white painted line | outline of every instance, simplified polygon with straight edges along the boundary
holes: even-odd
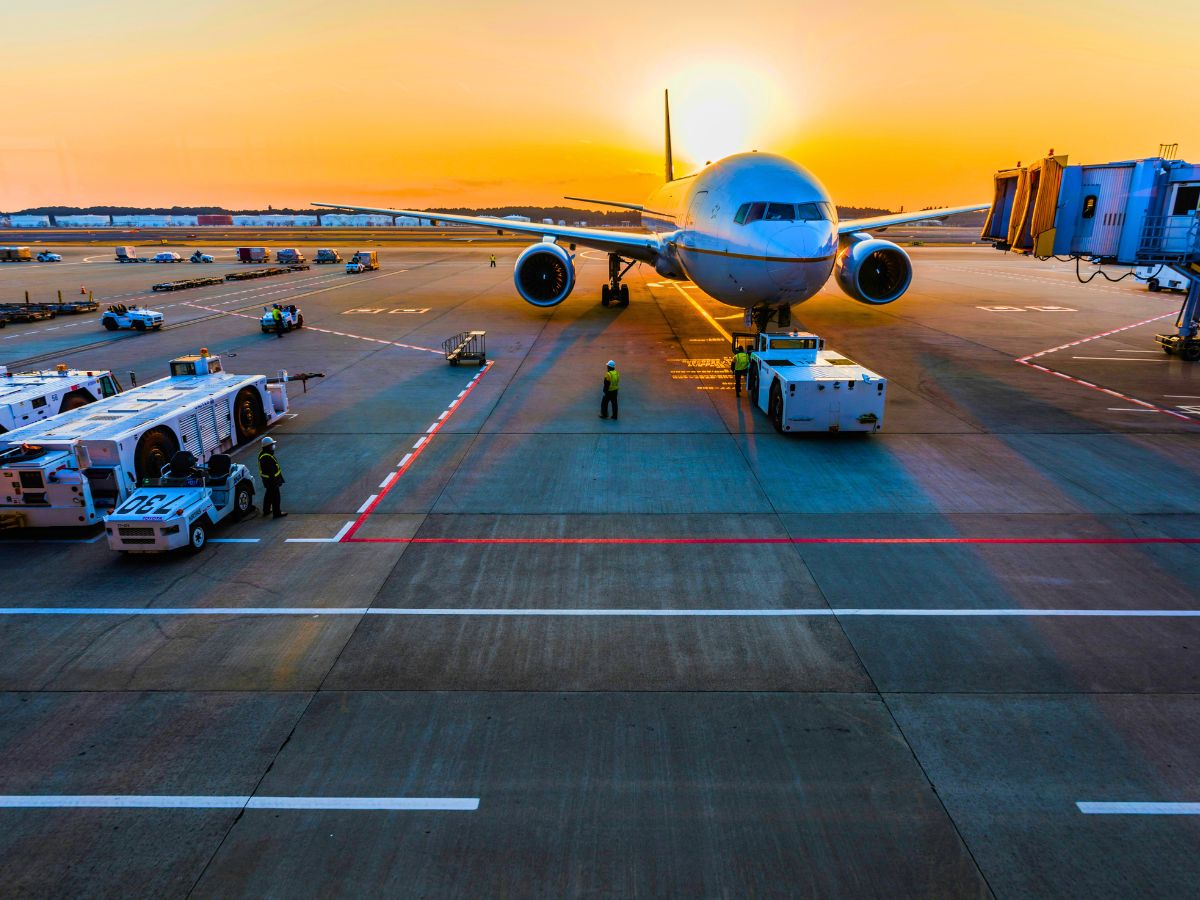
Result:
[[[328,543],[333,542],[334,539],[330,538],[289,538],[284,541],[286,543]]]
[[[428,436],[423,437],[414,444],[412,450],[419,450],[424,443],[428,440]]]
[[[1139,359],[1124,357],[1109,357],[1087,356],[1072,356],[1071,359],[1082,360],[1093,360],[1116,361],[1137,361],[1160,362],[1167,361],[1164,359]]]
[[[1200,395],[1162,395],[1166,398],[1181,399],[1200,399]]]
[[[450,413],[449,408],[441,413],[438,417],[437,421],[441,421],[445,419]]]
[[[397,468],[403,468],[408,462],[412,458],[413,454],[411,452],[406,454],[400,461],[397,466]]]
[[[376,500],[379,495],[377,494],[371,494],[364,502],[356,512],[360,515],[365,512],[370,505]]]
[[[1157,354],[1161,352],[1157,350],[1133,350],[1119,349],[1114,352],[1122,353],[1143,354]]]
[[[1152,413],[1158,412],[1154,409],[1140,408],[1107,408],[1107,411],[1124,411],[1129,412]]]
[[[386,490],[393,480],[397,477],[399,473],[393,470],[379,485],[380,490]]]
[[[1092,802],[1080,801],[1075,804],[1081,813],[1092,815],[1098,814],[1119,815],[1200,815],[1200,803],[1192,802]]]
[[[437,427],[437,423],[436,421],[427,429],[426,433],[427,435],[433,432]],[[440,416],[439,419],[440,421]]]
[[[365,615],[367,608],[334,607],[330,608],[316,607],[224,607],[159,608],[76,607],[72,608],[54,607],[35,607],[15,608],[0,608],[0,615],[56,616],[61,615],[128,616],[205,616],[209,615],[260,616],[340,616]]]
[[[147,809],[234,809],[378,811],[415,810],[472,811],[479,809],[479,798],[431,797],[318,797],[187,795],[0,795],[0,808]]]
[[[334,542],[339,542],[341,540],[354,524],[355,522],[351,521],[345,523],[341,529],[336,533],[333,539]]]
[[[702,617],[763,618],[845,617],[862,616],[885,618],[1009,617],[1014,618],[1070,617],[1118,618],[1200,618],[1200,609],[884,609],[843,608],[781,609],[751,609],[545,608],[418,608],[350,607],[182,607],[169,608],[83,607],[0,607],[0,616],[194,616],[217,615],[270,616],[362,616],[551,617],[652,617],[675,618]],[[347,528],[334,538],[288,539],[293,542],[336,542]]]
[[[258,543],[261,540],[257,538],[209,538],[208,543],[236,544]]]

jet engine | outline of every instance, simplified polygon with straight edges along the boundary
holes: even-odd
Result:
[[[571,256],[558,244],[548,241],[531,245],[522,252],[515,263],[514,280],[517,291],[526,302],[538,307],[553,307],[564,301],[574,288],[575,272]]]
[[[863,234],[854,234],[839,250],[834,269],[838,285],[849,297],[866,304],[880,305],[894,302],[906,291],[911,281],[912,269],[911,261],[902,248],[893,243]]]

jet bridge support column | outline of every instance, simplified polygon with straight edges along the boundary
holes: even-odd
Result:
[[[1200,338],[1197,333],[1200,329],[1200,272],[1194,266],[1170,265],[1171,270],[1185,277],[1188,284],[1188,289],[1175,324],[1176,330],[1175,334],[1164,334],[1156,335],[1156,340],[1168,355],[1178,354],[1183,360],[1191,362],[1200,361]]]

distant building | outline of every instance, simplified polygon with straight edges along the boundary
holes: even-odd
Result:
[[[362,214],[332,213],[330,214],[322,214],[319,218],[321,227],[393,227],[393,216],[382,214]]]
[[[117,227],[149,228],[166,227],[171,224],[171,217],[165,215],[141,214],[112,215],[112,224]]]
[[[531,222],[530,217],[518,215],[509,215],[502,217],[504,221],[524,222],[526,223]]]
[[[10,226],[13,228],[35,228],[50,227],[50,222],[49,216],[25,215],[12,215],[10,218]]]
[[[197,225],[202,227],[213,226],[230,226],[233,224],[231,215],[225,214],[201,214],[197,215]]]
[[[64,215],[54,217],[57,227],[68,228],[109,227],[111,223],[110,215]]]
[[[554,220],[551,218],[543,218],[541,221],[542,224],[546,224],[550,225],[554,224]]]
[[[199,217],[196,215],[173,215],[169,217],[170,223],[173,227],[196,227],[199,223]]]

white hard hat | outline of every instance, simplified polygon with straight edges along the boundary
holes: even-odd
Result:
[[[607,366],[611,368],[615,368],[615,361],[611,360],[607,361]]]
[[[269,436],[267,436],[262,439],[262,446],[273,446],[276,442],[274,438]]]

